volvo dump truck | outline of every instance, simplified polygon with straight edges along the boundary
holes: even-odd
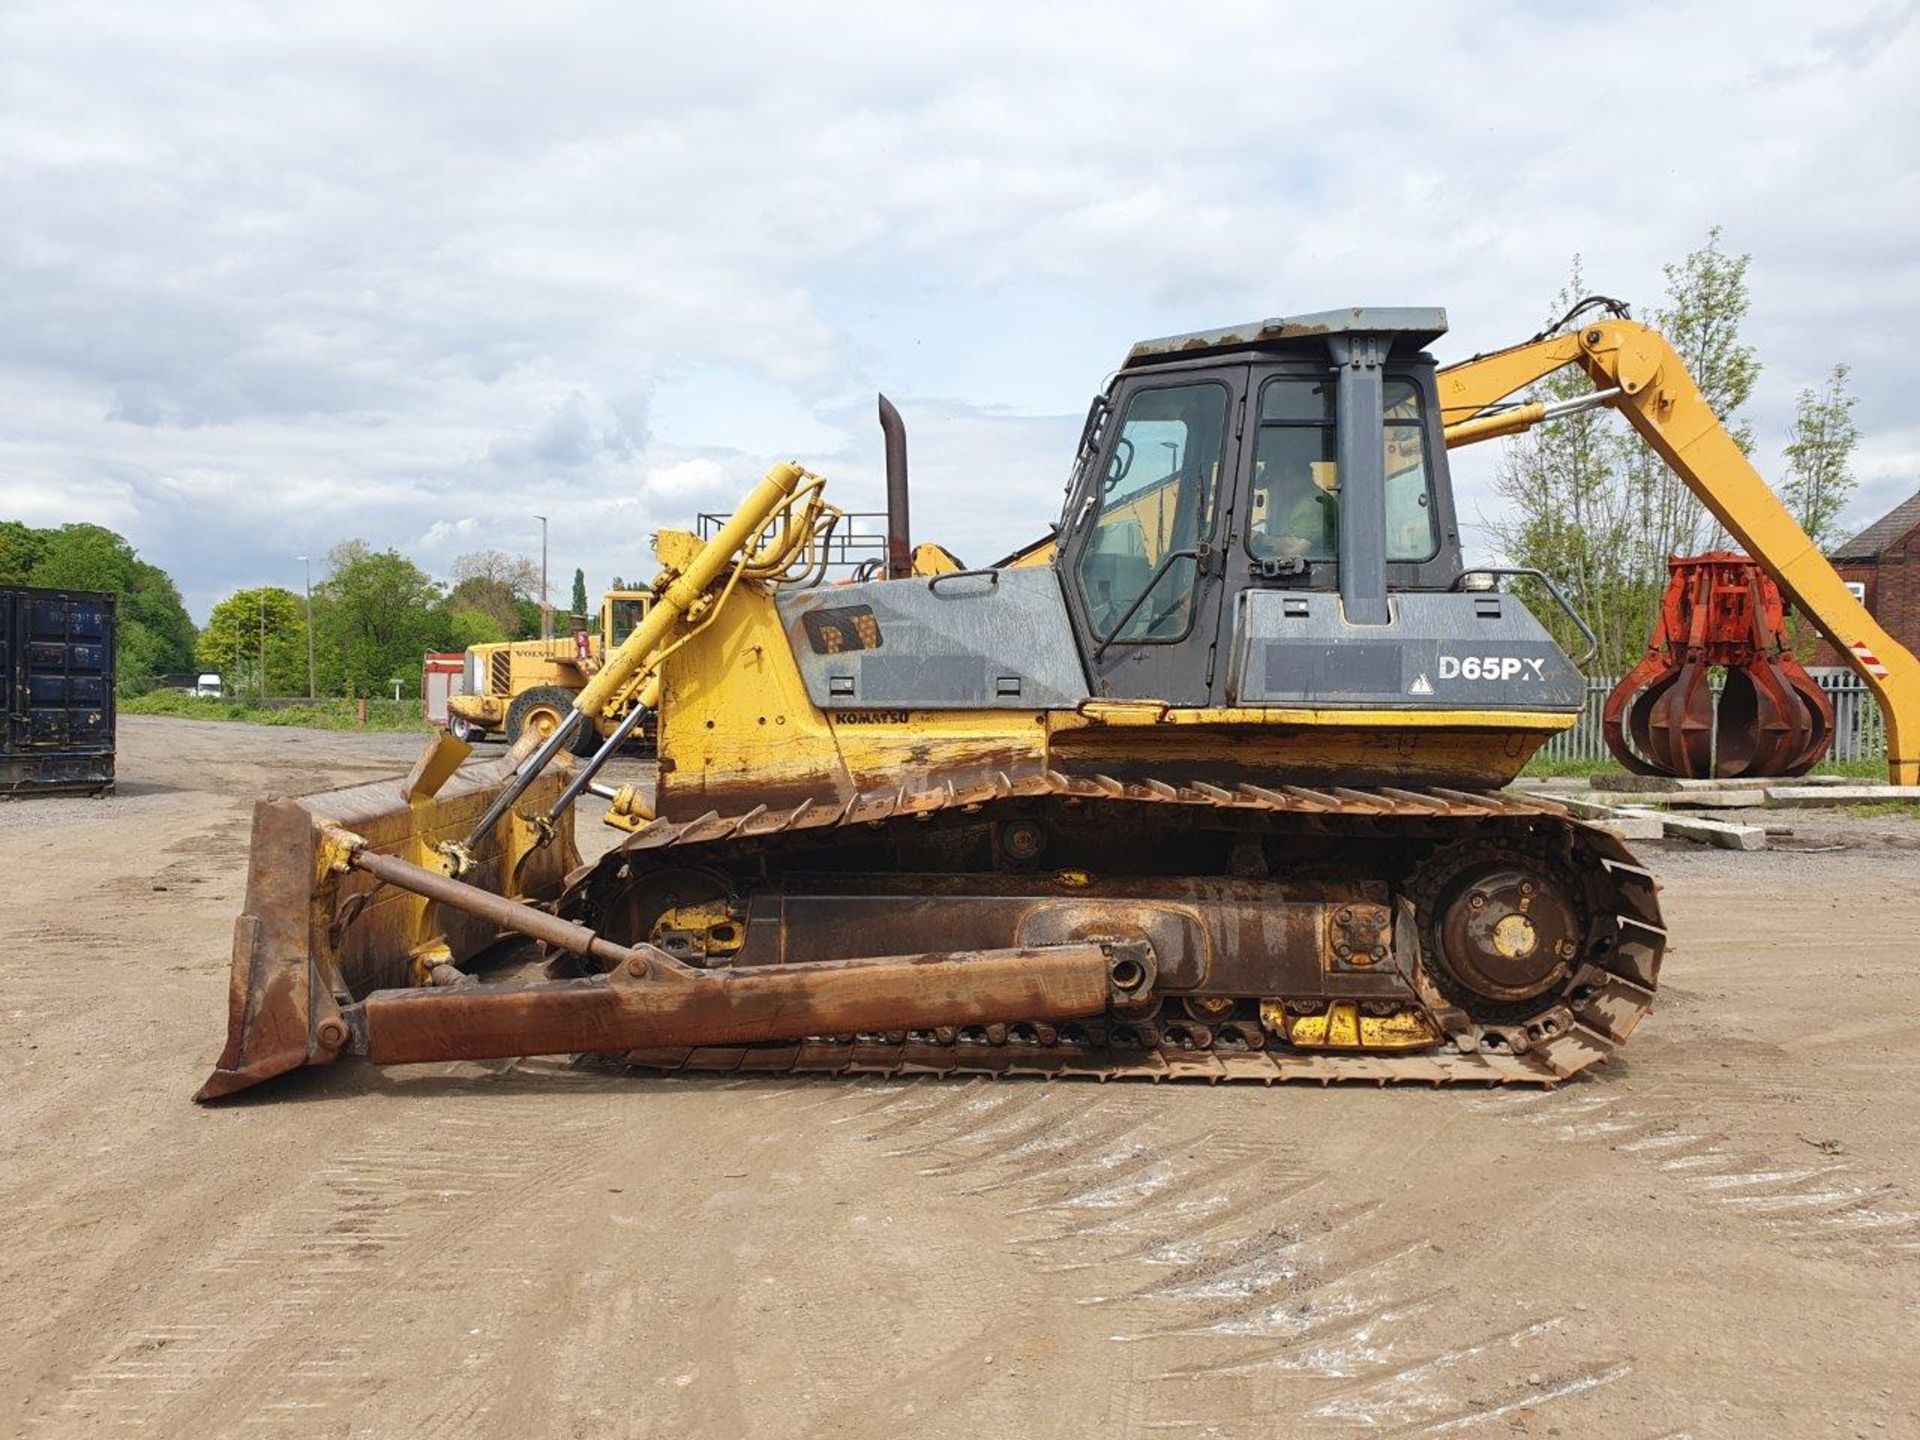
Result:
[[[777,464],[713,537],[662,532],[649,612],[548,734],[481,765],[451,736],[435,740],[406,779],[258,804],[246,906],[236,928],[227,1047],[199,1097],[213,1100],[293,1069],[354,1056],[379,1064],[593,1051],[658,1069],[1553,1084],[1608,1058],[1651,1009],[1665,940],[1654,880],[1615,837],[1507,784],[1546,739],[1576,723],[1583,679],[1538,617],[1462,556],[1447,450],[1591,405],[1617,408],[1863,675],[1884,709],[1894,779],[1920,772],[1920,665],[1880,631],[1751,468],[1664,339],[1613,307],[1578,311],[1551,334],[1441,370],[1428,352],[1447,327],[1441,310],[1361,308],[1283,318],[1138,344],[1089,411],[1046,564],[911,576],[901,448],[886,577],[842,587],[807,584],[836,516],[817,475]],[[657,786],[610,788],[596,780],[620,729],[579,763],[565,755],[627,693],[659,715]],[[594,793],[622,840],[595,863],[580,863],[571,807]],[[1585,371],[1593,394],[1556,405],[1507,399],[1562,365]]]

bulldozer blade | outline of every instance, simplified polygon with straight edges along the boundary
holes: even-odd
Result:
[[[373,991],[421,985],[437,963],[459,964],[495,944],[506,931],[488,918],[380,882],[375,876],[338,867],[330,836],[344,831],[363,840],[368,851],[439,869],[438,844],[462,839],[511,777],[515,757],[454,770],[456,753],[434,742],[406,780],[385,780],[302,797],[260,800],[255,806],[245,907],[235,926],[226,1047],[195,1099],[218,1099],[293,1069],[334,1059],[350,1038],[341,1009]],[[501,818],[484,839],[466,883],[511,900],[546,901],[556,897],[579,858],[568,816],[547,837],[529,817],[543,815],[564,785],[571,767],[556,763],[523,796],[523,808]]]

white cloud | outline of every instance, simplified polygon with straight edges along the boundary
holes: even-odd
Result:
[[[686,497],[719,496],[728,494],[728,486],[733,477],[728,468],[716,460],[705,457],[693,457],[647,471],[643,481],[644,488],[651,494],[668,500]]]
[[[1082,406],[1132,338],[1346,303],[1445,303],[1456,325],[1442,353],[1462,355],[1532,333],[1575,250],[1598,287],[1651,305],[1660,273],[1716,224],[1754,259],[1751,334],[1767,367],[1751,413],[1771,465],[1796,391],[1847,359],[1861,393],[1863,520],[1920,482],[1920,430],[1908,418],[1920,293],[1910,91],[1920,53],[1912,8],[1857,4],[1559,8],[1473,0],[1455,6],[1279,7],[1224,0],[1199,16],[1154,4],[540,9],[9,5],[0,33],[0,513],[112,523],[177,575],[199,614],[228,587],[286,575],[346,534],[407,547],[436,567],[464,548],[537,548],[536,510],[554,515],[555,572],[582,563],[592,582],[646,569],[645,535],[717,508],[787,448],[822,466],[861,508],[879,499],[871,391],[894,392],[913,430],[916,530],[983,560],[1039,532],[1051,518]],[[1487,500],[1483,474],[1466,465],[1463,511]]]

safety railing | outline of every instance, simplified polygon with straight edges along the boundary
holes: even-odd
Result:
[[[845,512],[833,529],[824,536],[822,544],[823,578],[830,580],[884,577],[887,545],[885,512]],[[704,542],[716,534],[730,517],[728,513],[702,512],[696,516],[696,533]]]

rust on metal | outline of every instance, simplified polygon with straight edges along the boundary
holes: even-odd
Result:
[[[1812,767],[1832,744],[1834,717],[1830,701],[1791,651],[1781,590],[1756,560],[1730,551],[1669,560],[1670,577],[1644,657],[1610,692],[1603,710],[1603,731],[1611,753],[1631,772],[1688,778],[1800,776]],[[1717,705],[1711,686],[1715,671],[1725,674]]]
[[[1049,1045],[996,1044],[986,1028],[916,1031],[903,1039],[814,1037],[802,1045],[740,1048],[653,1046],[632,1053],[632,1063],[664,1070],[816,1071],[839,1074],[1031,1074],[1068,1078],[1333,1083],[1458,1083],[1552,1085],[1607,1059],[1650,1011],[1665,939],[1653,878],[1605,831],[1573,821],[1561,807],[1539,797],[1432,787],[1418,789],[1198,783],[1009,767],[928,773],[845,801],[657,820],[624,843],[619,864],[695,864],[733,846],[762,854],[793,837],[859,827],[863,834],[901,819],[925,820],[944,814],[994,814],[1014,800],[1036,800],[1082,807],[1155,805],[1166,818],[1228,814],[1297,827],[1343,827],[1378,838],[1384,825],[1436,826],[1439,836],[1462,837],[1461,823],[1529,836],[1518,864],[1550,867],[1550,851],[1572,842],[1584,852],[1584,931],[1570,960],[1557,922],[1536,928],[1534,951],[1510,923],[1492,949],[1509,967],[1545,954],[1545,989],[1532,1014],[1512,1018],[1479,996],[1490,1017],[1477,1021],[1429,977],[1428,953],[1447,941],[1419,933],[1415,912],[1442,913],[1442,895],[1403,896],[1395,903],[1406,918],[1382,927],[1381,894],[1360,881],[1327,890],[1324,935],[1332,935],[1343,900],[1352,931],[1375,937],[1365,951],[1389,991],[1404,997],[1379,1015],[1352,1014],[1381,1043],[1368,1052],[1297,1048],[1252,1017],[1185,1024],[1172,1045],[1161,1022],[1113,1016],[1103,1022],[1061,1025]],[[1151,884],[1136,877],[1107,887],[1096,875],[1060,871],[1062,893],[1128,892],[1134,914],[1151,903]],[[1489,920],[1489,929],[1536,904],[1510,876],[1513,898]],[[1459,878],[1438,859],[1433,885]],[[1226,996],[1199,996],[1219,1016]],[[1177,948],[1162,978],[1181,974]],[[1542,893],[1544,875],[1521,877]],[[1480,980],[1483,974],[1463,959],[1459,968]],[[565,903],[582,903],[582,883]]]
[[[316,834],[310,813],[295,800],[272,800],[256,804],[252,834],[252,858],[244,911],[236,922],[230,978],[228,1038],[215,1069],[195,1098],[216,1099],[303,1065],[320,1052],[318,1028],[324,1021],[337,1018],[328,991],[318,986],[309,954],[309,905],[316,860]],[[321,1005],[327,1013],[315,1016],[314,1005]]]
[[[331,886],[312,891],[328,829],[351,803],[265,802],[256,817],[256,867],[238,937],[230,1043],[204,1099],[352,1049],[379,1063],[608,1050],[660,1069],[1272,1082],[1554,1083],[1608,1058],[1650,1009],[1664,940],[1653,882],[1613,837],[1534,797],[1449,789],[1227,784],[1007,766],[936,769],[832,803],[811,799],[650,822],[597,864],[577,869],[552,909],[495,896],[400,857],[356,851]],[[397,990],[378,954],[397,893],[428,907],[429,922],[460,935],[434,985]],[[532,985],[479,984],[456,967],[479,935],[535,937],[588,973]],[[1133,873],[1112,873],[1071,853],[1093,835],[1150,837]],[[924,934],[967,937],[957,954],[871,956]],[[1406,875],[1390,882],[1370,856],[1397,848]],[[887,863],[890,845],[916,846],[912,865]],[[975,834],[1021,837],[974,850]],[[655,947],[656,934],[685,944],[680,956]],[[1303,875],[1287,854],[1320,857]],[[812,857],[789,873],[781,856]]]
[[[760,967],[634,980],[625,973],[522,985],[474,985],[447,991],[414,989],[376,993],[347,1012],[369,1059],[382,1064],[635,1049],[659,1045],[728,1046],[828,1035],[980,1023],[1012,1014],[1059,1021],[1103,1014],[1109,1006],[1114,958],[1105,947],[1092,944],[963,954],[927,954]]]
[[[500,931],[519,934],[572,954],[613,966],[626,966],[643,974],[649,965],[679,969],[676,960],[651,946],[639,949],[608,942],[586,927],[393,856],[356,850],[345,863],[381,881],[485,921]]]

